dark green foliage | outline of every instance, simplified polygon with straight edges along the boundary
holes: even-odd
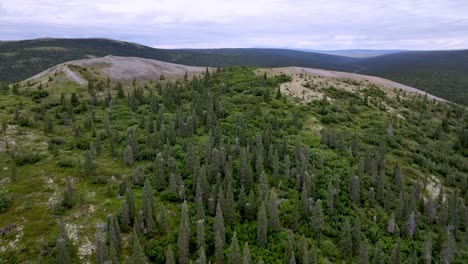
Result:
[[[55,236],[49,226],[59,218],[80,222],[79,237],[84,237],[109,215],[108,225],[98,225],[96,244],[97,263],[124,261],[128,263],[164,263],[168,245],[178,245],[171,254],[185,263],[227,263],[231,257],[238,262],[257,263],[261,258],[267,263],[319,263],[327,261],[331,263],[389,263],[395,244],[400,246],[393,256],[403,262],[451,259],[453,263],[462,263],[465,251],[466,170],[462,131],[468,128],[463,112],[454,106],[401,95],[398,100],[365,83],[361,92],[351,93],[329,88],[322,89],[328,99],[301,105],[284,95],[279,99],[265,97],[265,91],[274,92],[278,85],[277,79],[254,74],[250,68],[226,68],[186,82],[140,83],[121,89],[129,92],[128,98],[118,98],[114,94],[94,97],[78,91],[79,104],[72,108],[69,99],[72,91],[51,94],[39,104],[23,94],[0,96],[0,121],[15,125],[15,113],[30,115],[31,127],[16,127],[20,144],[10,145],[7,152],[0,151],[0,163],[10,166],[11,159],[21,161],[21,156],[41,156],[36,162],[16,162],[21,175],[16,182],[2,181],[2,188],[8,191],[6,208],[13,204],[2,216],[2,223],[19,222],[26,230],[17,250],[12,249],[0,256],[0,262],[12,263],[32,261],[40,257],[45,263],[54,261]],[[57,211],[45,204],[56,191],[55,185],[69,177],[73,180],[74,197],[71,209]],[[319,122],[322,106],[326,112],[351,117],[329,125]],[[0,243],[13,241],[19,229],[2,236]],[[43,117],[48,117],[53,125],[52,131],[44,131]],[[93,161],[94,175],[87,175],[87,157]],[[387,138],[390,119],[393,131],[392,140]],[[12,138],[12,126],[6,128],[6,139]],[[49,151],[40,142],[51,142]],[[440,128],[439,137],[434,137],[435,130]],[[390,115],[382,106],[392,108]],[[323,127],[322,140],[317,133]],[[96,81],[91,88],[99,90]],[[62,122],[63,115],[67,116],[68,122]],[[353,111],[348,107],[353,100]],[[17,100],[13,107],[9,101]],[[5,178],[11,171],[5,170]]]
[[[134,231],[132,239],[133,240],[132,253],[130,260],[131,263],[136,264],[144,264],[148,263],[147,258],[140,243],[137,233]]]
[[[5,212],[10,208],[13,203],[13,201],[9,193],[5,190],[0,190],[0,214],[4,213]]]
[[[63,198],[61,204],[62,206],[66,208],[70,208],[73,206],[74,200],[74,193],[71,181],[68,179],[66,182],[66,186],[65,190],[63,194]]]
[[[346,219],[343,225],[341,232],[341,243],[342,253],[344,257],[349,257],[352,255],[353,251],[352,230],[348,219]]]
[[[229,251],[228,264],[240,264],[242,259],[239,247],[239,245],[236,232],[234,232],[229,249]]]
[[[175,260],[174,254],[172,248],[172,247],[170,244],[167,248],[165,255],[165,263],[168,264],[174,264],[176,263]]]
[[[65,228],[64,224],[61,224],[59,230],[59,236],[58,236],[54,250],[55,256],[55,263],[62,264],[66,264],[75,262],[74,261],[73,250],[72,245]]]
[[[218,231],[216,232],[215,233],[215,244],[214,259],[215,259],[214,263],[218,264],[222,264],[224,259],[224,254],[223,250],[225,242],[225,238],[220,235],[222,234]]]
[[[214,221],[214,227],[213,229],[215,234],[218,234],[218,232],[220,237],[223,241],[224,244],[225,239],[225,226],[223,214],[221,207],[219,202],[218,201],[216,208],[216,215]]]
[[[242,264],[251,264],[252,262],[250,250],[248,243],[246,242],[244,245],[244,247],[242,253]]]
[[[259,208],[258,214],[257,217],[257,245],[261,247],[265,247],[267,244],[268,227],[267,216],[265,206],[263,202]]]
[[[400,264],[401,262],[401,256],[400,247],[399,243],[396,243],[392,250],[389,262],[391,264]]]
[[[145,182],[143,190],[142,205],[142,210],[141,208],[142,216],[144,233],[154,233],[156,230],[156,222],[154,218],[156,211],[156,206],[150,184],[148,178]]]
[[[278,205],[277,196],[275,191],[271,190],[269,197],[268,206],[268,225],[272,230],[277,231],[280,229],[280,223]]]
[[[13,162],[11,166],[10,173],[10,178],[12,182],[16,182],[18,179],[18,175],[16,163]]]
[[[324,225],[324,217],[321,200],[317,200],[312,210],[310,221],[311,229],[317,234],[318,234],[323,231]]]
[[[181,220],[179,228],[179,234],[177,244],[178,244],[179,256],[179,263],[184,264],[188,264],[189,250],[190,228],[188,210],[188,206],[187,202],[182,203],[181,212]]]

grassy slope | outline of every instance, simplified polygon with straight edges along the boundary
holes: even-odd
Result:
[[[376,243],[380,240],[385,259],[389,258],[394,243],[400,241],[403,260],[413,252],[422,253],[424,239],[428,236],[436,241],[440,232],[437,224],[430,223],[422,210],[418,209],[418,231],[414,239],[404,237],[400,240],[386,232],[388,218],[398,205],[398,197],[391,180],[393,165],[400,164],[405,181],[404,194],[410,198],[417,179],[425,185],[434,181],[442,183],[447,197],[458,188],[461,212],[466,201],[467,149],[455,150],[451,147],[456,143],[456,131],[460,126],[468,129],[468,120],[444,104],[423,103],[421,99],[405,99],[398,101],[374,90],[364,90],[357,95],[330,88],[320,87],[320,91],[333,99],[332,103],[321,101],[303,104],[290,98],[265,100],[265,90],[274,98],[276,81],[272,79],[266,81],[254,74],[250,69],[238,68],[217,73],[209,82],[216,93],[221,86],[229,89],[219,93],[222,110],[217,114],[221,132],[226,143],[233,145],[238,116],[244,119],[246,142],[255,141],[255,134],[264,133],[269,124],[279,127],[273,130],[273,139],[278,143],[285,141],[292,158],[298,139],[310,149],[310,167],[315,179],[313,198],[327,201],[327,187],[330,182],[340,190],[336,197],[335,213],[326,213],[325,230],[320,234],[312,234],[308,218],[301,220],[294,236],[298,242],[301,234],[305,235],[307,244],[316,248],[321,262],[327,259],[333,262],[358,262],[358,257],[344,257],[340,252],[342,223],[344,219],[359,219],[362,235],[368,239],[370,256]],[[123,198],[116,197],[119,183],[126,177],[132,177],[136,166],[142,167],[151,178],[154,151],[146,144],[146,129],[138,129],[142,116],[156,118],[147,103],[143,103],[133,112],[125,99],[115,99],[111,116],[112,126],[120,137],[118,148],[122,151],[126,145],[127,127],[137,128],[141,151],[150,154],[132,166],[125,166],[119,157],[115,158],[110,155],[110,140],[105,137],[103,122],[104,110],[101,104],[95,108],[94,126],[86,126],[90,118],[90,106],[84,112],[81,105],[71,108],[76,123],[81,126],[82,136],[77,141],[73,135],[72,125],[60,125],[62,107],[58,105],[61,89],[74,90],[72,86],[55,83],[48,97],[33,101],[26,94],[13,96],[10,92],[0,95],[0,121],[7,123],[6,138],[17,143],[10,152],[0,151],[1,177],[0,186],[12,193],[14,205],[0,217],[0,227],[13,222],[19,227],[0,241],[0,249],[5,248],[0,255],[0,263],[12,263],[41,258],[48,263],[55,257],[51,250],[55,243],[59,222],[65,223],[75,247],[85,252],[86,246],[93,243],[96,223],[105,222],[106,214],[118,212]],[[270,231],[267,248],[256,246],[256,221],[244,220],[226,228],[227,244],[235,230],[241,243],[248,242],[254,259],[261,257],[268,263],[283,263],[288,261],[283,250],[286,244],[296,192],[294,179],[275,179],[270,169],[266,169],[271,187],[275,187],[280,199],[280,218],[283,229],[277,232]],[[359,205],[349,201],[349,176],[358,173],[359,162],[369,153],[376,153],[382,141],[387,149],[385,177],[385,202],[372,203],[366,198],[373,178],[365,172],[361,177],[361,201]],[[156,192],[157,205],[163,203],[168,209],[170,233],[143,239],[146,254],[153,261],[162,261],[166,244],[170,242],[177,253],[177,230],[179,219],[180,201],[169,200],[167,192]],[[182,175],[187,191],[191,215],[195,215],[193,176],[185,170],[186,140],[178,136],[172,144],[157,147],[156,151],[170,149],[176,162],[176,172]],[[167,127],[178,109],[183,113],[191,113],[190,91],[171,88],[157,95],[161,106],[165,105],[164,119]],[[78,160],[84,161],[86,149],[76,148],[77,143],[87,144],[96,140],[96,134],[103,138],[103,152],[95,157],[96,173],[90,176],[83,173],[84,165],[78,167]],[[10,182],[8,175],[12,166],[11,153],[27,155],[37,154],[41,157],[37,163],[18,165],[18,182]],[[66,179],[72,179],[75,192],[75,203],[72,209],[61,209],[55,205],[60,202]],[[332,148],[321,142],[321,136],[315,131],[317,126],[337,130],[342,143]],[[202,161],[208,137],[206,127],[201,123],[195,134],[190,137]],[[454,263],[462,263],[466,258],[466,228],[461,221],[456,240],[458,245]],[[21,126],[13,119],[15,110],[20,104],[20,114],[31,118],[29,126]],[[65,143],[57,146],[57,152],[47,150],[46,141],[63,137]],[[45,133],[41,119],[45,116],[52,118],[54,125],[53,131]],[[212,256],[213,244],[211,226],[207,226],[208,257]],[[385,131],[390,119],[394,120],[394,139],[388,140]],[[355,156],[350,156],[348,149],[354,136],[360,143]],[[437,130],[448,109],[451,113],[446,131]],[[141,186],[134,186],[134,197],[139,208],[141,199]],[[190,84],[202,95],[203,80]],[[79,91],[80,102],[85,102],[89,96],[86,91]],[[434,242],[434,260],[438,259],[439,250]],[[234,175],[237,175],[238,158],[234,157]],[[397,110],[390,116],[384,106]],[[192,260],[198,256],[192,244]],[[128,256],[130,248],[125,246],[122,253]],[[234,183],[237,198],[240,184]],[[432,195],[425,188],[423,196]],[[84,259],[92,259],[92,255],[83,255]],[[204,101],[203,96],[197,99],[201,105]],[[148,90],[157,91],[151,84]],[[123,239],[128,240],[130,235],[125,234]],[[212,223],[212,218],[208,216],[208,223]],[[38,111],[41,104],[44,112]]]

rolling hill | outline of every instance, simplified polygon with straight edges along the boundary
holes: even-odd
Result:
[[[55,65],[68,61],[92,57],[100,57],[108,55],[138,57],[194,66],[220,67],[240,65],[264,67],[282,67],[291,66],[306,67],[351,72],[377,76],[411,86],[459,104],[468,105],[468,50],[440,51],[421,51],[399,52],[368,58],[356,58],[309,52],[281,49],[181,49],[177,50],[157,49],[133,43],[106,39],[46,39],[0,42],[0,81],[16,81],[28,78]]]
[[[29,87],[38,85],[53,86],[61,85],[61,81],[70,81],[82,86],[87,85],[89,81],[105,83],[109,80],[109,82],[120,82],[128,84],[134,80],[140,82],[181,78],[187,73],[187,78],[195,76],[200,76],[209,68],[191,66],[135,57],[109,56],[104,57],[84,59],[65,62],[50,68],[24,81],[24,83],[29,83]],[[418,89],[378,77],[352,73],[310,68],[291,66],[293,67],[265,68],[258,68],[259,72],[271,74],[287,74],[293,76],[293,79],[300,79],[299,86],[302,93],[306,92],[308,83],[303,77],[308,76],[314,77],[338,87],[343,83],[348,83],[348,86],[371,85],[377,86],[384,90],[393,91],[404,91],[410,94],[421,95],[427,95],[430,100],[434,99],[440,101],[446,101],[443,99],[432,95]],[[210,72],[213,72],[213,68],[210,68]]]

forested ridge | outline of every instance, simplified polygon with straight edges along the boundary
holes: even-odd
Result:
[[[394,97],[372,86],[353,93],[327,86],[311,88],[324,93],[324,98],[307,103],[284,95],[278,85],[292,79],[286,75],[266,76],[246,67],[229,67],[204,74],[202,78],[142,83],[134,82],[129,88],[110,81],[90,80],[87,88],[66,84],[55,86],[28,84],[1,85],[0,103],[3,143],[0,147],[0,232],[0,263],[17,263],[37,260],[42,263],[301,263],[464,263],[468,257],[468,191],[468,116],[464,107],[399,92]]]

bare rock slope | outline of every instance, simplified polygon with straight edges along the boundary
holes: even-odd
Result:
[[[140,80],[152,80],[159,79],[162,74],[166,78],[174,78],[181,77],[187,72],[188,75],[196,75],[204,72],[206,68],[204,67],[198,67],[176,64],[154,60],[134,57],[106,56],[104,57],[94,58],[71,61],[57,65],[30,78],[27,80],[40,80],[53,74],[64,73],[70,80],[82,85],[86,84],[87,82],[78,72],[74,71],[72,65],[87,68],[91,68],[105,75],[111,79],[119,81],[127,81],[135,79]]]
[[[304,86],[306,78],[309,82],[309,84],[318,83],[332,85],[337,88],[351,91],[355,91],[360,88],[359,84],[366,85],[375,85],[388,93],[392,93],[398,91],[403,91],[409,94],[418,95],[427,95],[428,99],[433,99],[439,101],[446,101],[446,100],[427,93],[418,89],[395,82],[383,78],[372,76],[351,73],[309,68],[297,67],[291,66],[293,67],[286,67],[266,69],[260,70],[270,74],[285,74],[292,77],[292,82],[283,84],[281,88],[285,92],[293,96],[302,98],[308,101],[321,98],[322,94],[318,91],[311,90]],[[356,81],[353,83],[349,83],[349,81]],[[360,83],[356,86],[356,82]],[[315,77],[312,79],[309,77]]]

